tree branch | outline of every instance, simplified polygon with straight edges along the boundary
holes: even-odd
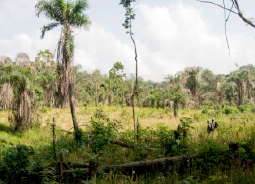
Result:
[[[237,0],[233,0],[236,6],[236,8],[238,12],[238,16],[246,23],[254,28],[255,28],[255,24],[250,20],[244,17],[242,12],[241,11],[239,7],[238,1]]]
[[[237,0],[232,0],[232,3],[233,1],[235,7],[238,12],[233,11],[233,10],[228,8],[224,8],[224,7],[216,3],[211,2],[209,1],[197,0],[195,0],[199,2],[212,4],[217,6],[223,9],[230,11],[230,12],[235,14],[239,16],[243,21],[252,27],[255,28],[255,24],[250,20],[245,17],[244,16],[241,10],[240,9],[239,5]]]
[[[224,8],[224,7],[216,3],[211,2],[209,1],[197,0],[195,0],[199,2],[212,4],[217,6],[223,9],[230,11],[230,12],[235,14],[238,15],[238,13],[234,11],[233,10],[228,8]]]

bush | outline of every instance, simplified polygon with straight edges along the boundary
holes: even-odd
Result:
[[[207,114],[208,112],[208,108],[206,107],[200,112],[203,114]]]
[[[240,105],[238,108],[238,110],[242,113],[246,111],[249,111],[250,109],[251,108],[247,105]]]
[[[225,110],[224,110],[226,115],[231,114],[235,114],[239,112],[239,110],[235,107],[226,107]]]
[[[41,110],[42,113],[47,113],[47,108],[46,107],[42,107]]]
[[[108,145],[109,140],[110,140],[113,138],[114,134],[114,127],[113,129],[114,124],[108,120],[107,122],[97,121],[93,120],[89,123],[91,123],[91,127],[90,125],[91,131],[91,137],[92,135],[91,142],[92,142],[91,147],[94,152],[97,152],[101,150],[107,145]]]
[[[94,114],[95,119],[96,118],[100,118],[98,119],[103,118],[107,118],[107,117],[104,113],[102,108],[97,108],[95,113]]]
[[[31,162],[29,160],[29,156],[34,154],[33,148],[25,145],[23,145],[20,144],[15,147],[13,147],[7,150],[3,155],[3,160],[0,167],[0,173],[1,179],[8,181],[7,183],[15,181],[21,181],[22,177],[26,174],[29,169],[29,166],[31,166]]]
[[[255,113],[255,105],[251,105],[251,112],[254,113]]]
[[[202,104],[204,106],[212,106],[213,102],[209,100],[210,101],[203,101]]]
[[[215,106],[214,104],[214,109],[216,110],[220,110],[221,109],[221,105],[220,104],[216,104]]]
[[[74,130],[74,134],[76,142],[78,143],[82,143],[83,139],[83,132],[81,128]]]

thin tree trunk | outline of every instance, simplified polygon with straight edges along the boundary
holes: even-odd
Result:
[[[122,91],[122,109],[123,111],[124,103],[124,91]]]
[[[177,117],[178,115],[178,103],[174,102],[174,116]]]
[[[74,102],[73,89],[73,85],[71,82],[69,85],[69,96],[70,106],[72,117],[73,122],[74,130],[78,130],[79,129],[78,124],[76,117],[75,110]]]
[[[112,104],[112,96],[111,92],[109,92],[108,101],[109,104],[107,105],[111,106]]]
[[[134,140],[136,140],[136,129],[135,116],[135,109],[134,100],[135,96],[133,92],[132,94],[132,98],[131,96],[132,100],[130,101],[132,101],[132,105],[133,115],[134,129]]]

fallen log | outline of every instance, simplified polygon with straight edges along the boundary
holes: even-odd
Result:
[[[108,166],[108,167],[105,166],[101,166],[96,169],[99,170],[104,171],[109,170],[120,170],[118,171],[138,169],[142,167],[144,168],[149,167],[153,167],[158,165],[167,164],[177,161],[183,161],[181,160],[196,158],[197,156],[197,154],[192,154],[194,155],[186,156],[187,155],[181,156],[171,157],[155,159],[154,160],[142,161],[129,163],[117,165]],[[73,170],[63,170],[63,173],[73,173],[77,172],[77,168],[76,170],[72,169]],[[89,172],[89,168],[78,168],[79,171],[88,173]],[[51,174],[54,172],[50,171],[40,171],[39,174]],[[57,174],[56,172],[53,173]]]
[[[129,163],[126,164],[114,165],[110,167],[116,170],[121,170],[132,169],[136,168],[143,167],[155,166],[161,164],[167,164],[171,162],[180,161],[182,160],[189,159],[197,157],[197,154],[194,154],[190,156],[183,155],[185,156],[178,156],[174,157],[162,158],[146,161],[142,161]]]
[[[131,148],[132,148],[133,150],[134,146],[127,144],[127,143],[116,140],[110,140],[110,143],[122,146],[122,147]]]

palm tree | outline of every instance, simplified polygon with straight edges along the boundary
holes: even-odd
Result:
[[[41,77],[40,75],[35,75],[34,71],[29,67],[22,67],[18,65],[15,65],[11,63],[7,63],[0,69],[1,75],[1,83],[9,82],[13,90],[14,95],[12,111],[14,116],[13,127],[16,130],[18,130],[30,127],[33,120],[33,118],[36,108],[36,99],[37,95],[42,94],[43,90],[39,84],[39,81]]]
[[[187,67],[186,69],[185,67],[185,72],[187,76],[188,76],[186,85],[189,90],[190,88],[191,93],[193,97],[197,97],[196,96],[198,92],[199,86],[200,74],[202,70],[202,68],[200,67]]]
[[[187,97],[186,97],[185,93],[181,92],[178,92],[174,91],[170,96],[170,100],[172,100],[174,104],[173,103],[174,111],[174,116],[177,117],[178,115],[179,104],[185,101]]]
[[[35,6],[36,10],[36,14],[39,18],[39,15],[44,14],[46,18],[54,21],[42,27],[41,37],[44,38],[45,32],[49,31],[58,26],[61,26],[61,33],[59,41],[57,47],[57,59],[59,78],[58,94],[60,98],[59,99],[59,103],[61,107],[65,107],[68,94],[69,98],[71,112],[73,121],[74,130],[76,131],[79,129],[75,114],[74,99],[73,93],[74,83],[74,73],[72,65],[73,58],[74,52],[74,40],[73,33],[72,29],[77,28],[83,28],[88,29],[91,22],[89,18],[84,14],[84,10],[88,9],[88,5],[86,0],[78,0],[74,2],[70,1],[60,0],[49,0],[51,1],[43,0],[39,0]]]

